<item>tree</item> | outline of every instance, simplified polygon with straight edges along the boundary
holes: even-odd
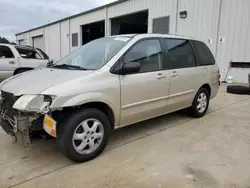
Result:
[[[4,37],[0,37],[0,43],[2,43],[9,44],[10,42]]]

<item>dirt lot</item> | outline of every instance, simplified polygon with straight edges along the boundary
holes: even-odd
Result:
[[[126,187],[155,188],[180,188],[184,187],[189,188],[217,188],[221,187],[232,188],[250,188],[250,96],[229,95],[225,91],[225,87],[222,87],[216,99],[212,100],[209,112],[203,119],[195,119],[187,117],[185,113],[179,112],[141,123],[115,131],[106,150],[101,156],[94,160],[83,164],[73,164],[57,151],[55,140],[51,140],[43,141],[39,140],[34,143],[32,148],[24,148],[12,143],[10,138],[0,129],[0,188],[5,187],[36,188],[34,187],[45,188],[65,187],[70,188]]]

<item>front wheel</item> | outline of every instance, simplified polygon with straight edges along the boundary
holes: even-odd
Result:
[[[98,156],[104,149],[107,144],[110,135],[111,129],[111,125],[109,121],[107,116],[102,112],[96,109],[83,109],[68,118],[65,123],[60,126],[58,132],[58,142],[59,146],[66,157],[75,162],[84,162],[92,159]]]
[[[204,116],[206,113],[208,109],[209,105],[209,100],[210,96],[208,90],[205,88],[201,88],[197,93],[195,97],[191,107],[189,108],[188,109],[188,114],[193,117],[199,118]]]

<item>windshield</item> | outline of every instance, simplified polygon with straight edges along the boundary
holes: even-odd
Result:
[[[108,38],[103,38],[95,40],[86,44],[80,48],[64,58],[56,63],[54,67],[60,67],[61,64],[65,67],[68,67],[64,65],[71,65],[81,67],[81,68],[95,70],[100,68],[104,65],[115,55],[127,44],[130,39],[131,38],[125,37],[106,37]]]

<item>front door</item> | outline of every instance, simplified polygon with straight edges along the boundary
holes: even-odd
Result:
[[[195,57],[194,52],[190,43],[188,40],[178,39],[165,39],[165,43],[168,49],[167,52],[167,56],[166,65],[169,70],[170,83],[169,98],[168,103],[170,111],[173,111],[181,109],[191,105],[197,90],[201,86],[200,83],[202,79],[201,77],[202,72],[198,69]]]
[[[169,88],[169,78],[168,71],[164,71],[162,68],[163,64],[163,53],[161,45],[160,40],[156,38],[157,39],[149,39],[140,41],[133,46],[125,55],[123,59],[123,63],[134,62],[138,62],[141,67],[140,71],[137,73],[126,75],[120,75],[121,95],[121,126],[127,125],[133,123],[151,118],[166,113],[167,100],[168,96]]]
[[[1,81],[13,75],[14,71],[18,66],[18,62],[17,58],[14,57],[14,55],[9,47],[5,46],[0,46],[0,81]]]

